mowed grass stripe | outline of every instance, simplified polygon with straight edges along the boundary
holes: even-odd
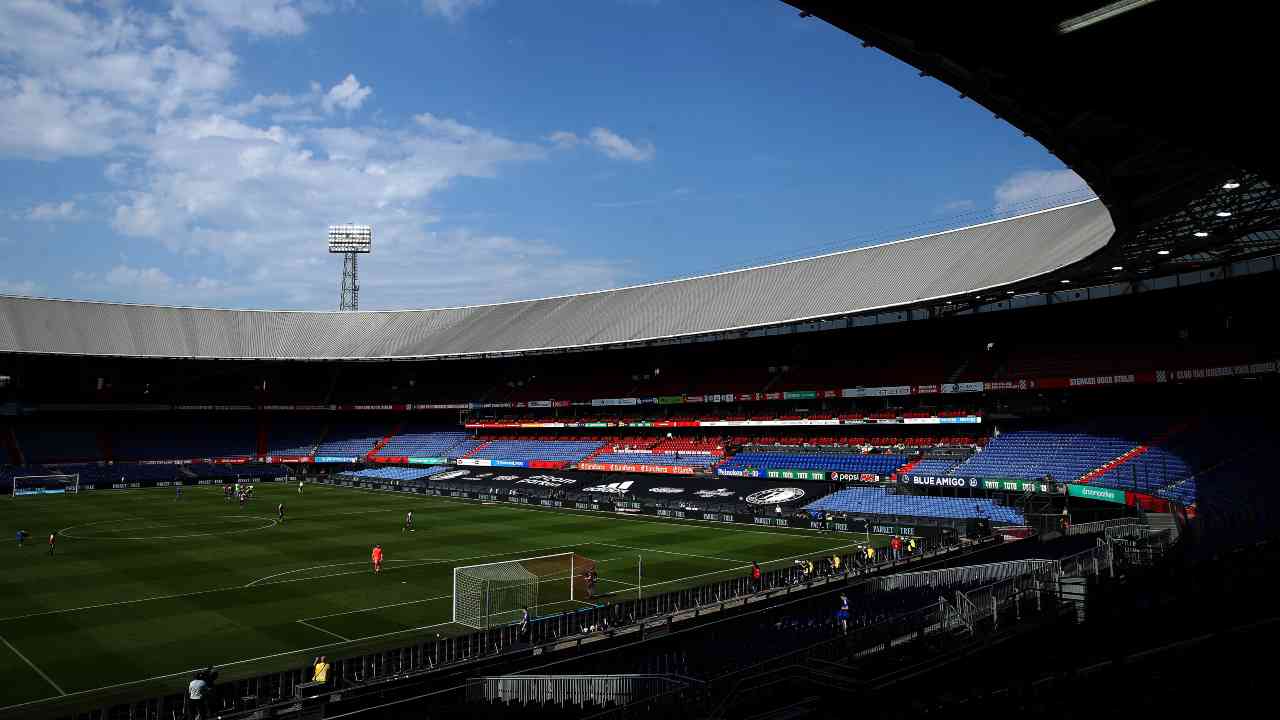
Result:
[[[172,490],[89,493],[71,497],[24,498],[0,500],[0,515],[10,532],[26,528],[38,542],[0,557],[0,617],[50,614],[0,621],[0,633],[69,693],[178,672],[212,663],[221,664],[338,643],[329,633],[356,639],[378,636],[400,643],[414,634],[461,632],[458,627],[421,628],[448,621],[451,614],[452,567],[475,561],[419,561],[427,558],[508,557],[574,549],[596,559],[614,558],[600,572],[619,586],[634,582],[635,555],[644,555],[646,585],[717,574],[740,575],[731,559],[767,559],[820,551],[849,538],[817,535],[551,511],[396,494],[310,486],[300,497],[293,487],[263,484],[247,508],[223,502],[220,488],[185,488],[183,501],[174,502]],[[170,532],[184,523],[207,532],[222,515],[249,515],[274,520],[276,502],[287,503],[287,522],[258,531],[175,540],[116,540],[64,538],[54,559],[43,553],[48,529],[99,523],[123,530],[130,520],[140,519],[133,535]],[[31,699],[33,682],[6,683],[0,689],[0,707]],[[372,544],[382,543],[389,563],[381,576],[374,577],[366,565]],[[32,674],[14,658],[0,660],[8,679]],[[401,533],[402,512],[413,508],[418,532]],[[587,544],[592,541],[641,548],[636,551]],[[258,579],[281,573],[280,577],[246,587]]]

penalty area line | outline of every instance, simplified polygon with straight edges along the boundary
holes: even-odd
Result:
[[[54,680],[22,653],[6,639],[0,635],[0,641],[50,685],[54,689],[62,696],[68,695]]]
[[[345,642],[350,642],[350,639],[342,635],[328,630],[308,622],[299,618],[296,622],[310,628],[326,634],[332,637],[334,637]]]

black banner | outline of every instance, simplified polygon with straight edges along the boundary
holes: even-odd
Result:
[[[556,491],[564,494],[570,503],[598,503],[629,499],[665,502],[669,506],[686,506],[685,510],[696,510],[700,504],[740,503],[770,511],[779,507],[793,511],[827,494],[821,485],[766,479],[694,476],[658,476],[650,474],[606,473],[566,470],[549,470],[514,468],[461,467],[432,476],[425,482],[434,487],[464,492],[493,494],[491,490],[523,492]]]

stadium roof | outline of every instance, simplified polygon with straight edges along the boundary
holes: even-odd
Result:
[[[786,324],[915,305],[1026,282],[1077,263],[1105,246],[1115,230],[1109,211],[1096,199],[1012,218],[875,246],[712,275],[582,294],[480,306],[423,310],[319,312],[201,309],[10,297],[0,297],[0,352],[97,356],[210,359],[397,359],[480,356],[617,345]]]
[[[1143,0],[1068,0],[977,5],[966,3],[881,3],[838,0],[785,0],[792,5],[861,39],[864,45],[892,55],[958,90],[1038,141],[1080,175],[1107,205],[1122,233],[1182,209],[1210,188],[1251,171],[1273,186],[1280,185],[1280,145],[1274,141],[1274,122],[1262,99],[1274,84],[1274,24],[1269,3],[1201,3]]]

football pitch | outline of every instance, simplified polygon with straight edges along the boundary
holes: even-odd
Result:
[[[451,623],[453,567],[572,551],[596,560],[600,593],[619,599],[648,595],[744,575],[753,559],[766,568],[854,546],[862,536],[547,509],[310,485],[300,495],[295,486],[263,483],[245,508],[223,500],[221,486],[185,487],[180,501],[170,488],[0,499],[8,546],[0,555],[0,702],[0,714],[38,710],[44,700],[73,702],[95,691],[137,692],[141,684],[176,692],[193,669],[213,664],[223,669],[223,678],[304,665],[319,653],[335,657],[469,630]],[[368,556],[376,543],[385,549],[385,570],[373,575]],[[402,531],[405,511],[414,511],[416,533]],[[47,539],[51,530],[60,531],[55,555],[49,557]],[[17,530],[29,531],[26,547],[16,547]],[[285,502],[286,522],[277,522],[276,505]],[[642,557],[644,575],[637,589],[637,565]]]

